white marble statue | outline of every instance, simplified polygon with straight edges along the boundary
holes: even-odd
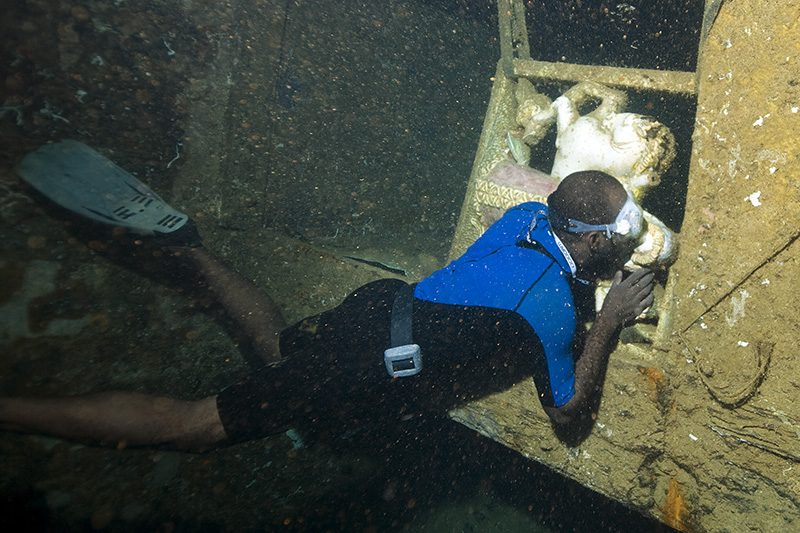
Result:
[[[667,127],[650,117],[624,111],[627,101],[626,94],[594,82],[583,82],[573,87],[548,105],[546,97],[537,93],[528,80],[520,80],[516,95],[519,103],[517,121],[524,129],[520,139],[527,143],[538,143],[553,123],[557,126],[556,154],[550,175],[559,179],[579,170],[599,170],[616,177],[639,203],[649,189],[657,185],[676,155],[674,138]],[[673,262],[677,252],[676,240],[671,231],[653,215],[645,211],[647,230],[640,239],[640,244],[632,259],[633,264],[652,267],[665,266]],[[579,111],[588,101],[599,101],[598,107],[584,115]]]

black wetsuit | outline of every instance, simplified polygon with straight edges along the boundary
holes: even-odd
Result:
[[[418,285],[413,303],[413,340],[422,347],[423,369],[414,376],[391,378],[387,372],[382,353],[390,346],[390,321],[392,305],[402,280],[380,280],[360,288],[334,309],[306,319],[280,333],[281,363],[260,370],[220,393],[216,402],[226,433],[235,443],[296,427],[315,430],[335,436],[365,427],[378,428],[394,425],[425,409],[442,415],[455,405],[504,389],[532,375],[542,405],[562,405],[573,395],[573,340],[577,316],[573,296],[580,293],[571,282],[571,264],[565,249],[562,253],[546,221],[546,208],[542,204],[526,203],[511,209],[461,257]]]
[[[231,442],[240,442],[276,433],[294,427],[325,433],[334,437],[361,427],[378,427],[383,423],[396,424],[423,409],[444,414],[452,406],[507,388],[533,374],[537,358],[543,358],[544,351],[532,327],[522,316],[512,311],[495,308],[441,304],[414,299],[413,336],[423,353],[424,363],[422,373],[408,377],[391,379],[384,364],[383,353],[389,347],[391,306],[403,281],[388,279],[371,283],[357,290],[335,309],[307,318],[283,331],[280,337],[280,348],[284,359],[277,365],[264,367],[218,394],[217,406],[226,432]]]

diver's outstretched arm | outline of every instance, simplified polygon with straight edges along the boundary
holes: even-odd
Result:
[[[587,414],[587,409],[590,405],[590,398],[602,388],[608,358],[617,344],[620,332],[625,324],[631,322],[653,303],[653,294],[654,274],[650,270],[643,268],[635,271],[624,280],[621,272],[616,273],[610,291],[587,336],[582,354],[575,366],[574,395],[567,403],[560,407],[546,407],[545,411],[556,426],[565,426],[571,424]]]
[[[218,414],[215,396],[196,401],[184,401],[135,393],[113,391],[86,395],[57,398],[32,398],[28,397],[0,398],[0,429],[29,433],[45,434],[80,442],[123,448],[127,446],[151,446],[160,445],[186,451],[204,451],[218,446],[226,441],[227,437]]]
[[[287,326],[277,306],[268,295],[261,291],[248,281],[216,259],[202,247],[180,249],[180,251],[190,256],[231,317],[237,322],[251,340],[254,348],[262,359],[268,363],[279,361],[281,357],[279,347],[279,333]]]

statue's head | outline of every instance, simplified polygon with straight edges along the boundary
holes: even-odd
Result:
[[[641,155],[631,166],[631,177],[638,177],[637,183],[631,183],[632,188],[654,186],[660,182],[660,177],[669,168],[676,154],[674,137],[667,127],[651,117],[634,113],[615,113],[606,118],[603,125],[609,130],[611,137],[611,144],[614,149],[623,152],[637,152]]]

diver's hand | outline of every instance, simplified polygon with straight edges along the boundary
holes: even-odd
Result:
[[[653,291],[654,283],[654,273],[647,268],[639,268],[623,280],[621,271],[617,271],[614,277],[612,285],[605,299],[601,310],[598,319],[604,319],[617,326],[622,326],[638,317],[643,311],[653,303],[654,299]]]

